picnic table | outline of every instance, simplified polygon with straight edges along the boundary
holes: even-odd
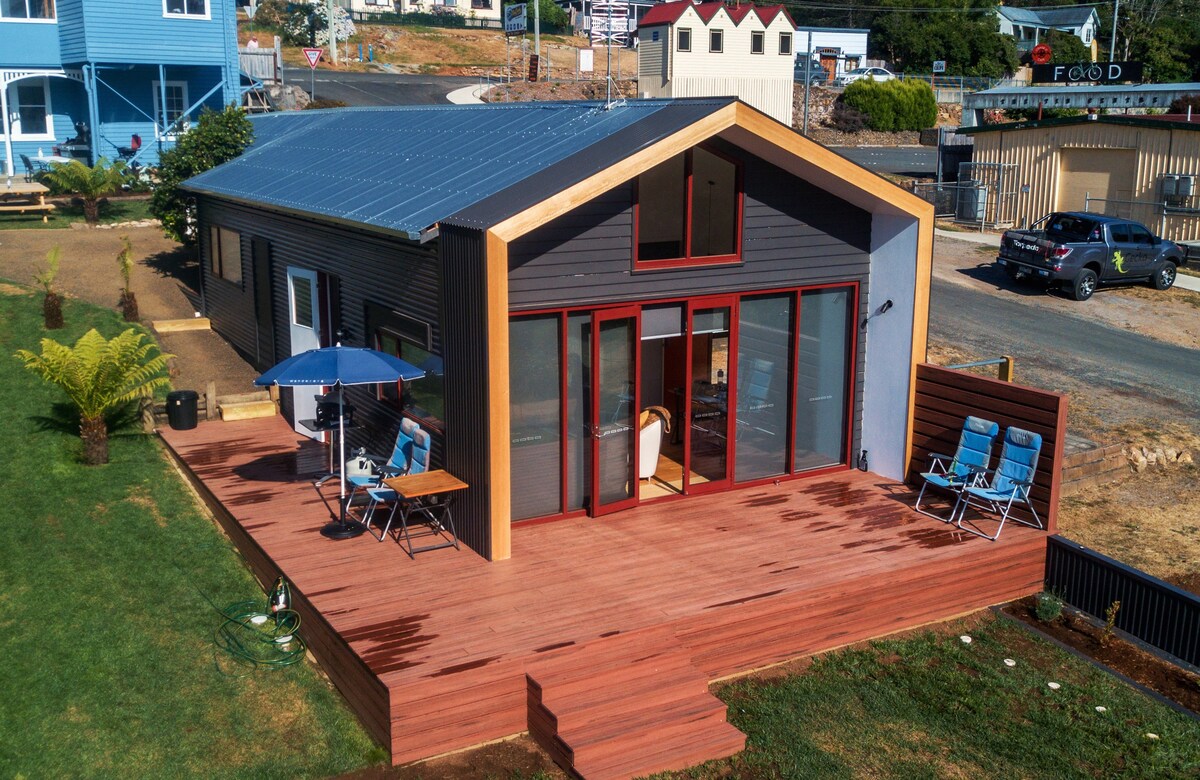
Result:
[[[43,223],[48,222],[48,214],[55,209],[55,205],[46,203],[45,197],[48,192],[48,188],[40,183],[9,180],[0,187],[0,212],[15,212],[21,214],[29,212],[41,212]]]

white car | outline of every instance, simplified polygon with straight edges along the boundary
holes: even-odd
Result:
[[[845,86],[856,81],[863,79],[870,79],[879,82],[893,80],[896,76],[886,69],[878,67],[861,67],[849,71],[837,76],[834,83],[839,86]]]

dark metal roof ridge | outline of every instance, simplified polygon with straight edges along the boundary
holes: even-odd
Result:
[[[957,129],[956,133],[963,135],[974,135],[982,133],[1056,127],[1095,123],[1128,126],[1148,127],[1162,129],[1175,129],[1200,131],[1200,122],[1193,122],[1149,119],[1132,116],[1097,115],[1093,119],[1085,115],[1079,116],[1050,118],[1039,120],[1030,120]]]

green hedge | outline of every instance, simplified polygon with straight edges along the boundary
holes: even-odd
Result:
[[[922,130],[936,125],[938,113],[937,104],[930,85],[922,81],[912,80],[895,80],[880,82],[864,79],[847,85],[842,97],[845,104],[867,115],[867,125],[870,129],[883,131]]]

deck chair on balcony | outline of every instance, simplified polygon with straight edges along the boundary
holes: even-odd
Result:
[[[404,501],[397,492],[382,483],[382,479],[409,474],[420,474],[429,470],[431,455],[431,440],[428,432],[418,427],[413,433],[408,464],[402,473],[383,476],[377,486],[365,489],[370,500],[363,517],[363,523],[372,534],[371,527],[376,513],[382,506],[390,505],[390,512],[377,538],[380,542],[386,538],[395,519],[398,511],[404,511]],[[404,524],[404,536],[408,536],[407,524]],[[413,549],[409,540],[409,550]]]
[[[1029,497],[1042,444],[1042,436],[1020,428],[1009,427],[1006,431],[997,466],[987,480],[965,486],[960,493],[956,506],[958,527],[969,532],[996,541],[1009,517],[1017,523],[1040,529],[1045,529]],[[964,526],[964,514],[972,508],[1000,516],[999,523],[994,534],[990,535],[980,529],[972,522]],[[1034,518],[1030,521],[1012,515],[1013,511],[1021,507],[1027,509]]]
[[[383,479],[408,473],[412,459],[413,445],[415,434],[420,428],[416,422],[407,418],[401,420],[392,454],[385,460],[379,455],[361,455],[370,465],[370,471],[366,474],[348,475],[347,482],[352,488],[347,502],[353,502],[356,495],[374,487],[381,487]]]
[[[947,523],[954,522],[964,486],[977,484],[983,479],[990,462],[994,442],[999,432],[999,426],[995,422],[972,416],[965,419],[954,456],[932,453],[928,457],[926,472],[921,473],[923,483],[914,507],[916,511]],[[930,486],[955,493],[955,503],[948,516],[942,516],[923,508],[921,503],[926,491]]]

